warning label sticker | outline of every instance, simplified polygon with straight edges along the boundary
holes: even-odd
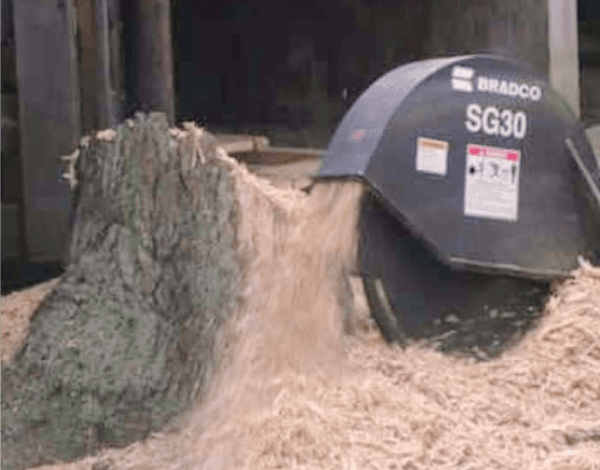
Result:
[[[446,175],[447,169],[447,159],[449,146],[448,142],[422,137],[417,138],[416,165],[416,170],[423,172],[441,175]]]
[[[464,204],[464,214],[468,216],[516,221],[518,217],[518,204],[521,151],[470,144],[467,147]]]

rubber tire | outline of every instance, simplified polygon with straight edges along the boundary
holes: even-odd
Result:
[[[404,335],[401,334],[401,330],[398,326],[398,322],[395,317],[390,316],[394,312],[388,312],[388,308],[384,303],[377,290],[376,279],[366,277],[362,278],[365,293],[371,314],[371,315],[387,343],[396,343],[394,342],[404,343]]]

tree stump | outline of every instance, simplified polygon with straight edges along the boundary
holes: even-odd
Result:
[[[69,264],[57,288],[45,300],[32,320],[29,337],[13,363],[2,368],[2,468],[19,469],[47,462],[76,459],[106,446],[123,446],[165,427],[166,423],[201,397],[214,365],[214,345],[221,327],[239,305],[242,264],[236,245],[236,218],[239,212],[230,174],[223,162],[213,158],[217,141],[208,133],[190,126],[189,132],[169,130],[164,114],[150,114],[122,124],[116,131],[104,131],[82,143],[75,167],[77,179],[73,194]]]

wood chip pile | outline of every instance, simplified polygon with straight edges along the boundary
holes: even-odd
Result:
[[[241,231],[245,252],[255,260],[249,273],[242,311],[238,313],[220,343],[221,366],[203,403],[165,432],[123,449],[111,449],[77,462],[40,468],[114,470],[236,469],[287,468],[291,469],[504,470],[600,470],[600,269],[583,263],[570,279],[557,287],[538,327],[498,359],[482,362],[444,355],[425,345],[415,344],[404,351],[386,346],[377,333],[363,325],[353,336],[344,336],[336,284],[355,256],[358,203],[363,188],[357,183],[318,184],[309,195],[293,189],[277,188],[254,175],[230,159],[242,210]],[[10,360],[14,344],[5,345],[6,299],[2,301],[2,361]],[[27,318],[35,300],[32,296],[31,305],[25,301],[21,318]],[[12,305],[19,296],[29,297],[33,291],[13,294]],[[229,159],[222,151],[219,158]]]

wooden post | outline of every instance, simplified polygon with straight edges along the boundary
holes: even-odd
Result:
[[[111,83],[111,56],[109,31],[108,0],[95,0],[96,47],[96,88],[98,123],[98,127],[102,129],[117,126],[117,117],[115,97]]]
[[[74,0],[78,30],[77,34],[78,48],[79,79],[81,107],[81,129],[83,133],[90,132],[97,128],[96,77],[96,30],[93,6],[89,0]]]
[[[548,0],[548,36],[549,58],[549,76],[551,84],[563,97],[569,104],[572,110],[579,119],[580,115],[579,59],[578,42],[577,0]]]
[[[129,91],[136,108],[142,111],[161,111],[166,113],[169,123],[174,124],[174,105],[173,66],[171,36],[171,17],[169,0],[133,0],[124,4],[124,18],[129,28],[130,49],[128,56]]]
[[[79,80],[81,92],[81,116],[82,130],[86,132],[111,127],[115,127],[122,118],[123,94],[121,38],[122,22],[120,16],[119,2],[115,0],[74,0],[78,27],[79,65]]]
[[[110,50],[110,61],[109,66],[110,72],[111,90],[113,98],[113,111],[117,123],[122,121],[124,117],[125,91],[124,84],[124,68],[123,33],[123,21],[121,4],[121,0],[107,0],[108,20],[108,46]]]
[[[70,204],[69,188],[60,178],[61,169],[57,157],[71,152],[78,140],[80,129],[80,110],[75,41],[74,34],[73,0],[19,0],[14,3],[17,62],[23,189],[25,212],[25,233],[29,260],[37,262],[54,262],[63,260],[66,245]]]

